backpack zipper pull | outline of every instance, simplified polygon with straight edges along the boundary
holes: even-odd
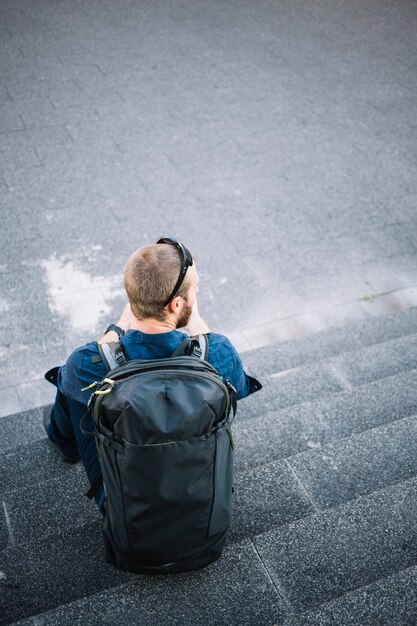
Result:
[[[105,378],[101,381],[95,381],[91,384],[88,386],[81,389],[82,392],[90,389],[98,385],[98,384],[107,383],[111,384],[113,387],[116,383],[117,382],[109,378]],[[94,393],[98,393],[100,392],[96,392]]]
[[[93,395],[104,395],[110,393],[114,387],[116,383],[117,382],[109,378],[104,378],[101,382],[100,384],[105,383],[110,384],[108,385],[110,386],[103,390],[96,390]]]
[[[82,392],[86,391],[94,387],[98,384],[100,383],[98,381],[94,381],[93,383],[88,386],[81,389]]]

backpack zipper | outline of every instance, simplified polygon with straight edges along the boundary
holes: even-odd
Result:
[[[218,384],[224,392],[226,396],[226,405],[225,414],[228,419],[231,408],[230,394],[231,390],[235,391],[235,389],[228,381],[224,381],[213,374],[207,372],[184,370],[180,370],[175,367],[173,368],[166,368],[184,374],[192,376],[198,375],[197,376],[208,379]],[[95,403],[93,419],[98,416],[99,407],[106,394],[100,394]],[[114,380],[115,376],[111,380],[112,384],[108,389],[109,392],[123,380],[127,380],[127,377],[120,380]],[[154,371],[160,368],[153,368],[150,370],[148,369],[143,372],[141,372],[134,374],[129,377],[131,379],[145,374],[150,371]],[[232,450],[234,450],[234,443],[229,428],[226,429],[228,433]],[[164,445],[175,442],[162,442],[155,444],[143,444],[146,445]],[[97,391],[92,394],[92,398],[97,392]]]
[[[175,366],[171,368],[172,367],[167,366],[164,371],[174,371],[179,374],[179,373],[187,375],[196,376],[210,380],[218,384],[224,391],[229,400],[230,391],[236,391],[234,387],[227,381],[226,381],[212,373],[195,369],[181,369]],[[132,379],[143,375],[149,372],[155,371],[159,369],[158,366],[150,369],[127,376],[117,380],[117,376],[113,376],[111,388],[119,384],[124,380]]]

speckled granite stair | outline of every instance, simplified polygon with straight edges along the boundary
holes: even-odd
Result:
[[[248,398],[239,414],[242,420],[259,415],[264,411],[289,406],[303,401],[312,400],[328,394],[350,389],[355,386],[390,376],[417,367],[417,334],[394,339],[342,354],[301,366],[288,369],[281,368],[263,377],[262,381],[264,385],[262,403],[254,396]]]
[[[338,597],[417,563],[417,540],[415,522],[417,514],[417,477],[332,509],[275,529],[254,538],[254,545],[273,580],[294,613],[317,607]]]
[[[366,325],[359,344],[352,348],[349,337],[358,336],[358,324],[338,331],[338,343],[334,331],[319,333],[324,355],[318,353],[319,336],[300,342],[277,345],[285,369],[297,353],[304,361],[293,361],[291,374],[270,377],[259,359],[259,375],[266,387],[257,397],[257,411],[247,408],[252,399],[243,400],[235,423],[236,461],[234,519],[224,558],[206,570],[167,579],[139,577],[116,571],[102,559],[101,518],[94,505],[82,496],[87,486],[82,466],[65,466],[44,437],[39,409],[1,419],[0,461],[2,505],[0,529],[2,607],[2,623],[9,624],[27,616],[26,624],[219,624],[228,623],[251,624],[309,624],[331,624],[331,617],[355,607],[349,619],[363,619],[364,597],[383,597],[384,581],[406,581],[411,590],[417,559],[417,543],[415,499],[417,468],[417,334],[408,332],[404,319],[415,321],[414,313],[398,314],[398,329],[393,315],[387,322],[390,331],[382,341],[384,324]],[[387,615],[393,615],[402,595],[390,593],[386,608]],[[416,602],[411,596],[404,607],[402,625]],[[249,354],[255,373],[258,354]],[[331,352],[331,335],[338,346]],[[314,358],[307,358],[309,341]]]
[[[283,626],[333,626],[337,625],[350,626],[415,626],[417,613],[417,566],[413,566],[343,595],[332,601],[322,604],[318,610],[308,611],[285,621]]]
[[[349,614],[348,624],[392,624],[388,621],[359,622],[365,609],[362,595],[385,599],[384,588],[390,588],[386,611],[397,618],[397,625],[411,624],[416,604],[415,573],[417,554],[415,523],[417,512],[417,478],[357,499],[351,503],[312,515],[241,542],[229,544],[221,560],[208,569],[171,578],[154,578],[142,577],[123,583],[123,575],[116,574],[111,588],[94,595],[87,579],[95,573],[92,567],[84,568],[96,547],[90,544],[87,551],[82,533],[78,540],[87,555],[77,568],[82,575],[79,585],[86,597],[21,622],[22,626],[104,624],[140,624],[144,626],[182,624],[212,625],[232,623],[250,625],[258,624],[285,625],[309,624],[308,618],[316,612],[317,618],[312,624],[334,624],[326,620],[326,615]],[[51,593],[57,588],[65,594],[65,573],[57,580],[51,570],[49,589]],[[386,617],[384,609],[373,605],[373,616]],[[403,604],[404,584],[407,590],[407,600]],[[79,557],[79,550],[73,554],[73,561]],[[34,586],[33,593],[40,591],[40,587]]]
[[[417,306],[391,314],[368,319],[340,327],[334,327],[322,332],[311,334],[297,340],[276,344],[244,353],[245,364],[260,376],[268,375],[277,371],[286,370],[301,366],[341,354],[346,354],[368,346],[379,344],[399,338],[417,334]]]

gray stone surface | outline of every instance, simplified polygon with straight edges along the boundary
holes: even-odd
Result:
[[[414,255],[402,255],[393,257],[388,260],[384,259],[374,263],[365,265],[360,271],[365,281],[369,283],[371,290],[376,293],[389,292],[402,287],[408,287],[416,283],[416,277],[417,270],[410,261],[414,259]],[[415,214],[417,203],[415,197],[412,208]]]
[[[295,473],[316,505],[321,509],[333,507],[360,496],[382,488],[387,485],[406,480],[417,474],[417,418],[413,416],[396,421],[394,423],[353,436],[349,440],[327,445],[321,449],[301,453],[288,459],[288,463]]]
[[[413,334],[417,331],[417,308],[411,308],[403,311],[397,311],[392,314],[365,320],[358,324],[352,325],[351,331],[359,340],[362,345],[366,346],[391,340]]]
[[[333,626],[341,624],[345,626],[414,626],[416,622],[417,608],[417,595],[416,590],[417,568],[414,566],[362,588],[352,592],[324,605],[317,611],[309,611],[295,618],[285,621],[285,626]]]
[[[416,334],[391,340],[333,357],[318,364],[307,365],[284,370],[279,370],[264,377],[260,376],[264,387],[262,391],[262,407],[268,411],[293,404],[314,399],[323,395],[345,390],[364,383],[391,376],[395,374],[415,368],[417,364],[417,357]],[[241,405],[240,413],[243,420],[260,414],[259,396],[254,396],[246,399]]]
[[[405,416],[416,412],[415,369],[397,375],[361,385],[351,391],[327,393],[327,386],[320,389],[316,400],[270,412],[266,411],[268,399],[259,395],[259,408],[263,414],[256,418],[237,420],[235,424],[236,453],[235,506],[231,538],[232,542],[262,534],[270,530],[289,529],[319,508],[327,508],[406,479],[416,474],[413,449],[415,418]],[[41,416],[39,409],[25,414],[4,418],[5,436],[1,458],[4,479],[2,498],[4,511],[1,519],[0,534],[9,593],[13,593],[24,577],[23,590],[30,587],[32,578],[38,575],[40,552],[46,542],[62,547],[63,553],[43,554],[42,569],[67,569],[67,550],[71,549],[78,532],[84,533],[86,545],[98,545],[100,520],[96,509],[81,496],[87,485],[81,465],[70,468],[63,463],[39,430]],[[301,389],[311,377],[311,371],[321,380],[320,369],[327,368],[333,361],[369,353],[376,348],[384,354],[392,356],[393,347],[402,348],[405,337],[334,357],[314,366],[309,365],[292,370],[293,384]],[[58,599],[37,593],[35,601],[26,599],[22,610],[28,614],[53,606]],[[85,594],[84,582],[71,583],[70,598],[77,599]],[[107,575],[105,570],[97,579],[97,590],[109,586]],[[31,487],[21,485],[21,475],[30,475],[35,484]],[[28,552],[33,556],[29,570],[25,564]],[[340,437],[351,437],[339,442]]]
[[[359,386],[348,392],[335,393],[317,400],[270,412],[245,420],[238,413],[234,426],[234,435],[236,447],[236,468],[247,468],[287,457],[307,449],[320,449],[324,445],[383,425],[413,414],[417,413],[417,372],[414,370]]]
[[[21,477],[35,476],[38,484],[74,471],[74,467],[62,462],[61,458],[59,454],[46,438],[26,444],[18,446],[16,449],[0,454],[0,469],[2,477],[0,489],[0,493],[7,493],[11,492],[16,488],[16,484],[21,484]]]
[[[1,577],[5,621],[75,601],[39,619],[41,623],[214,623],[280,624],[292,614],[302,624],[415,624],[414,571],[394,573],[416,563],[414,479],[404,480],[414,472],[413,435],[403,444],[416,412],[416,309],[380,318],[386,312],[416,306],[417,152],[414,138],[416,110],[416,7],[410,0],[397,5],[383,0],[338,2],[219,0],[146,1],[81,0],[77,3],[3,0],[0,9],[0,381],[1,444],[2,508],[0,515]],[[222,560],[207,570],[169,579],[132,578],[109,567],[102,559],[97,512],[77,493],[85,484],[81,467],[66,467],[41,435],[35,411],[21,416],[18,412],[50,401],[53,389],[41,380],[45,369],[64,361],[75,346],[95,337],[117,316],[124,303],[120,274],[131,250],[164,234],[176,236],[193,249],[201,276],[200,309],[214,331],[234,334],[246,349],[357,319],[357,324],[246,354],[244,359],[265,384],[264,392],[242,403],[235,427],[237,450],[235,539],[268,530],[255,540],[264,564],[250,541],[230,544]],[[312,516],[313,496],[325,507],[355,496],[343,505]],[[59,484],[66,495],[52,497]],[[302,479],[289,468],[292,459]]]
[[[259,416],[241,420],[239,412],[233,428],[236,454],[235,461],[237,468],[249,468],[283,458],[315,446],[322,446],[331,436],[331,429],[324,421],[320,401],[304,403],[276,411],[262,411]]]
[[[55,279],[45,268],[45,261],[81,272],[92,281],[119,275],[131,250],[167,232],[182,238],[195,251],[203,278],[199,307],[215,331],[234,333],[296,316],[377,293],[416,285],[416,150],[412,139],[415,108],[415,43],[411,35],[416,18],[413,2],[407,1],[397,8],[374,2],[366,6],[324,1],[311,7],[306,1],[296,3],[251,2],[185,1],[180,4],[83,0],[75,4],[5,0],[1,5],[0,134],[1,274],[20,277],[18,293],[1,292],[0,312],[5,330],[0,348],[13,367],[1,366],[0,376],[6,382],[0,401],[6,403],[6,384],[18,386],[29,376],[24,360],[13,360],[23,343],[41,371],[66,358],[72,347],[95,336],[118,315],[122,303],[119,295],[111,299],[114,287],[102,290],[102,307],[88,297],[80,282],[71,288],[71,298],[86,294],[82,308],[93,311],[88,329],[66,313],[67,298],[57,292]],[[27,408],[25,395],[13,394],[19,409]],[[49,337],[49,349],[38,350],[38,337]],[[26,305],[32,280],[37,289]],[[329,310],[325,325],[338,320]]]
[[[179,624],[194,625],[230,623],[251,624],[260,623],[268,625],[282,624],[284,615],[283,604],[251,542],[247,541],[226,548],[223,559],[205,569],[172,577],[136,577],[118,572],[110,566],[98,566],[99,560],[92,551],[98,546],[88,545],[88,553],[81,534],[79,542],[85,552],[81,562],[85,567],[82,580],[74,580],[71,589],[72,594],[84,586],[89,589],[82,600],[71,603],[34,618],[23,620],[21,625],[50,624],[96,624],[129,625],[138,624],[151,625],[157,623],[163,625]],[[51,594],[57,605],[62,602],[60,595],[62,591],[53,578],[55,572],[47,573],[41,570],[38,585],[32,590],[33,596],[32,602],[40,606],[48,600],[51,606]],[[21,618],[31,610],[23,605],[18,607]],[[69,578],[74,568],[70,560],[67,565]],[[101,593],[96,593],[101,582],[107,589]],[[102,583],[105,570],[106,586]],[[67,601],[72,602],[67,590]],[[74,559],[80,556],[77,552],[73,555]],[[92,564],[87,561],[88,557],[92,560]],[[130,579],[128,584],[120,585]]]
[[[20,400],[16,387],[6,388],[0,391],[0,398],[2,409],[4,415],[9,415],[18,413],[21,407]]]
[[[94,521],[99,522],[101,517],[94,503],[84,497],[88,484],[81,462],[73,466],[64,465],[54,450],[43,460],[49,471],[45,471],[45,465],[36,465],[36,455],[45,457],[43,442],[24,447],[25,462],[31,469],[32,484],[22,483],[21,472],[26,470],[20,454],[6,455],[8,477],[2,495],[4,513],[0,516],[2,523],[2,549],[12,541],[26,546],[28,552],[40,541],[47,541],[48,535],[56,533],[64,537],[67,532]],[[230,538],[232,542],[255,535],[303,516],[312,511],[311,503],[299,483],[298,479],[285,462],[270,463],[259,467],[243,469],[242,462],[237,462],[234,483],[235,494],[232,532]],[[16,448],[20,449],[22,444],[17,443]],[[257,465],[253,458],[252,465]]]
[[[415,565],[417,561],[417,546],[415,533],[416,495],[417,484],[415,478],[408,481],[357,499],[356,501],[304,519],[267,533],[255,539],[255,545],[272,578],[283,592],[294,610],[298,612],[316,607],[337,597],[408,567]]]
[[[405,372],[353,388],[352,391],[333,395],[318,401],[318,407],[323,417],[323,421],[329,428],[331,438],[336,439],[349,436],[354,433],[377,427],[395,420],[415,413],[417,405],[417,393],[416,389],[417,375],[416,369]]]
[[[2,494],[3,512],[7,511],[9,526],[9,545],[12,540],[30,553],[35,546],[49,541],[50,536],[56,536],[64,538],[68,532],[72,532],[77,528],[95,522],[98,531],[102,517],[95,503],[83,496],[89,487],[83,467],[79,466],[64,474],[49,480],[39,483],[39,476],[33,475],[33,484],[22,487],[17,481],[13,491]],[[50,556],[46,553],[43,560],[48,561]]]
[[[339,392],[344,389],[343,383],[333,369],[326,364],[313,365],[302,368],[296,368],[270,375],[267,379],[262,378],[263,389],[256,395],[250,396],[242,402],[239,411],[241,419],[248,419],[263,413],[317,398],[324,395]]]
[[[260,377],[302,366],[317,360],[358,349],[361,345],[355,333],[344,327],[331,329],[309,335],[300,339],[288,342],[284,341],[254,350],[246,351],[243,356],[243,360],[249,371],[253,371]]]
[[[236,472],[234,480],[233,518],[230,539],[234,541],[246,537],[251,537],[304,516],[314,511],[311,503],[288,464],[279,461],[241,472]]]
[[[4,592],[1,599],[2,604],[1,608],[3,623],[9,623],[23,617],[40,613],[48,609],[123,583],[131,579],[131,575],[116,570],[104,561],[102,550],[102,544],[100,528],[100,521],[90,524],[67,529],[64,535],[60,533],[59,528],[51,535],[40,537],[38,541],[32,541],[29,550],[26,542],[12,545],[2,552],[2,567]]]
[[[236,460],[234,517],[229,542],[230,550],[239,549],[243,538],[252,539],[279,592],[279,611],[275,614],[266,613],[265,623],[278,623],[293,613],[318,606],[376,579],[412,564],[415,556],[409,522],[414,482],[408,479],[416,474],[413,448],[416,404],[416,370],[408,371],[348,390],[329,393],[325,384],[315,400],[268,412],[268,398],[259,393],[260,416],[249,419],[237,419],[235,424]],[[108,597],[109,602],[120,594],[129,602],[129,592],[114,587],[132,579],[129,575],[114,571],[102,560],[100,531],[101,519],[95,507],[83,497],[86,481],[82,466],[66,466],[39,430],[41,411],[35,411],[3,418],[6,436],[0,462],[3,477],[0,534],[6,622],[41,612],[71,601],[80,618],[88,600],[84,596],[114,588]],[[320,372],[336,359],[367,353],[373,346],[328,359],[293,370],[291,384],[300,390],[314,373],[318,381],[323,380]],[[186,606],[178,608],[172,619],[191,620],[191,600]],[[245,608],[249,624],[260,612],[259,605],[255,602]],[[151,623],[155,618],[151,604],[146,605],[144,619]],[[65,611],[63,607],[45,619],[55,620]],[[375,346],[381,349],[391,344],[399,345],[399,339]],[[341,502],[347,503],[317,515],[319,508],[336,507]],[[257,576],[251,582],[253,589],[257,589],[261,579]],[[388,540],[381,558],[381,542]],[[235,577],[230,575],[231,585],[239,585]],[[31,485],[21,479],[30,475]]]
[[[45,437],[45,432],[43,428],[41,415],[42,411],[38,408],[31,411],[27,411],[18,415],[12,414],[6,417],[2,417],[0,422],[2,434],[2,438],[0,444],[0,452],[13,451],[20,445],[28,444],[38,439]]]
[[[351,352],[359,348],[403,337],[417,332],[417,308],[412,308],[407,310],[346,325],[340,328],[334,328],[319,332],[297,340],[277,344],[244,353],[244,363],[261,377],[276,372],[304,365],[311,362],[344,353]]]
[[[352,385],[356,385],[393,375],[416,367],[417,363],[417,335],[411,335],[389,341],[366,348],[356,354],[342,355],[332,360],[332,365],[339,371],[343,372],[347,379]]]

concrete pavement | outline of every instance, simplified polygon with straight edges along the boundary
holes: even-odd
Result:
[[[407,307],[417,304],[417,172],[415,130],[417,91],[416,4],[407,0],[398,5],[387,0],[352,1],[190,1],[81,0],[75,4],[56,0],[3,0],[0,9],[0,207],[2,217],[0,275],[0,414],[5,415],[49,402],[52,391],[41,377],[49,366],[63,362],[73,347],[97,335],[117,316],[124,303],[121,274],[130,251],[163,235],[174,235],[194,250],[202,280],[200,308],[213,330],[228,333],[241,351],[319,330],[333,324]]]

